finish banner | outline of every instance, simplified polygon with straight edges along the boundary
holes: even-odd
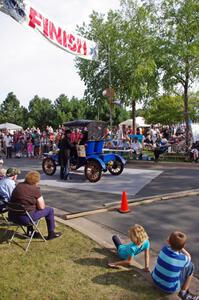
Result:
[[[37,9],[32,6],[29,2],[22,0],[0,0],[0,10],[13,18],[13,19],[22,24],[31,27],[40,33],[52,43],[62,49],[70,53],[82,58],[89,60],[97,60],[98,56],[98,45],[93,41],[84,38],[80,36],[76,35],[69,31],[56,24]]]

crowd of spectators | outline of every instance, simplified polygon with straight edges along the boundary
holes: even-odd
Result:
[[[51,151],[56,150],[61,139],[63,135],[65,129],[63,126],[59,126],[59,128],[54,131],[51,126],[47,126],[45,130],[42,131],[38,128],[32,127],[34,128],[24,130],[11,132],[12,131],[7,131],[1,132],[0,139],[0,152],[6,154],[6,158],[11,158],[13,153],[17,158],[23,157],[36,158],[41,157],[43,153]]]
[[[182,153],[186,152],[185,133],[185,129],[184,125],[178,126],[159,126],[153,125],[150,127],[137,127],[135,135],[133,132],[132,127],[123,125],[115,127],[111,130],[107,128],[104,138],[105,140],[105,148],[128,149],[132,151],[136,159],[141,159],[143,155],[143,150],[152,150],[154,153],[154,159],[158,160],[160,154],[166,151]],[[14,132],[6,131],[0,133],[0,153],[4,152],[7,158],[11,158],[14,155],[19,158],[21,157],[36,158],[42,157],[43,153],[47,153],[51,151],[56,151],[59,147],[60,142],[64,134],[65,127],[60,125],[55,131],[51,126],[47,126],[43,131],[38,128],[33,127],[33,128]],[[79,128],[71,131],[70,137],[71,143],[78,144],[83,139],[83,135]],[[190,146],[189,151],[195,161],[197,161],[199,157],[199,147],[198,143],[192,143]]]
[[[199,142],[192,143],[192,137],[190,133],[190,145],[188,149],[187,148],[185,138],[185,125],[175,126],[161,126],[153,125],[149,127],[138,127],[135,134],[133,134],[132,126],[127,126],[123,125],[116,128],[111,132],[107,132],[106,138],[106,142],[105,147],[110,148],[125,149],[131,151],[136,159],[141,159],[146,155],[142,153],[145,150],[153,151],[154,155],[154,160],[158,162],[159,155],[167,151],[175,153],[182,153],[189,152],[192,159],[196,162],[199,158]]]

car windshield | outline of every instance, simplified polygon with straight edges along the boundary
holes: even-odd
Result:
[[[67,128],[79,128],[85,131],[86,128],[88,132],[88,140],[100,140],[104,137],[105,133],[105,130],[107,126],[106,122],[101,121],[87,120],[77,120],[73,121],[64,123],[64,126]]]

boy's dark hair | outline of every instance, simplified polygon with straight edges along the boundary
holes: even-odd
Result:
[[[173,231],[169,237],[169,243],[172,249],[176,251],[180,251],[184,246],[186,242],[187,238],[186,234],[178,231],[175,231],[174,233]]]

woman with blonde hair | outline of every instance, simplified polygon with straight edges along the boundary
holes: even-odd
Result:
[[[147,273],[149,270],[149,252],[150,244],[148,235],[145,230],[144,227],[138,224],[135,224],[135,225],[129,228],[128,233],[129,238],[131,242],[127,244],[122,244],[121,240],[120,239],[117,235],[113,235],[112,239],[116,247],[119,257],[123,260],[112,263],[109,263],[108,266],[113,268],[117,268],[120,266],[128,266],[132,264],[134,257],[143,251],[144,251],[144,257],[145,265],[144,269]]]
[[[18,203],[22,205],[29,213],[34,221],[38,221],[40,219],[44,217],[45,218],[48,231],[48,235],[47,240],[51,240],[61,236],[60,232],[54,232],[55,227],[54,212],[53,208],[45,206],[45,202],[41,194],[40,189],[38,185],[40,181],[40,173],[36,171],[31,171],[26,174],[24,182],[19,183],[13,191],[11,198],[11,202]],[[25,224],[29,222],[27,215],[21,215],[14,213],[9,212],[9,218],[15,222],[19,221],[21,223],[25,223]],[[33,228],[29,226],[27,234],[31,235]]]

